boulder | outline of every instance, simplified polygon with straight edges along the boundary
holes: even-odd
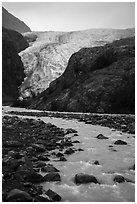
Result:
[[[19,190],[20,189],[15,189],[11,190],[8,194],[6,198],[6,201],[11,202],[31,202],[32,200],[32,198],[27,192]]]
[[[127,145],[127,142],[126,142],[122,140],[118,140],[113,143],[116,145]]]
[[[121,183],[126,181],[124,177],[121,175],[116,175],[113,180],[115,181],[113,182]]]
[[[35,183],[39,183],[43,181],[43,176],[39,174],[34,171],[26,170],[22,171],[19,171],[14,174],[14,179],[20,181],[30,182]]]
[[[67,128],[69,129],[66,129],[66,134],[75,133],[77,133],[77,131],[71,128]]]
[[[95,160],[94,163],[96,165],[100,165],[99,162],[100,161]]]
[[[71,154],[75,152],[72,148],[67,149],[64,153],[65,154]]]
[[[13,148],[21,147],[23,144],[17,141],[8,141],[4,143],[4,146],[7,147],[15,147]]]
[[[109,138],[103,135],[104,134],[99,134],[97,137],[97,139],[109,139]]]
[[[45,148],[44,145],[40,144],[34,144],[31,146],[35,149],[37,150],[35,151],[41,152],[45,152]]]
[[[44,196],[39,195],[35,197],[34,202],[50,202],[53,201],[48,198],[49,197],[44,197]]]
[[[80,148],[79,147],[78,151],[84,151],[84,149]]]
[[[37,158],[42,161],[50,161],[50,160],[47,156],[41,155]]]
[[[99,183],[96,178],[95,176],[82,173],[78,173],[77,175],[76,173],[74,180],[76,184],[82,184],[91,183],[95,183],[95,184]]]
[[[56,154],[56,157],[63,157],[65,155],[63,153],[59,152]]]
[[[61,201],[61,199],[62,199],[60,195],[59,195],[55,192],[50,189],[45,193],[45,194],[49,196],[49,198],[51,198],[54,202],[57,201]]]
[[[48,182],[53,181],[61,181],[61,178],[59,173],[55,172],[49,172],[51,173],[47,173],[44,177],[43,180],[46,181],[50,181]]]
[[[80,143],[80,141],[76,140],[71,143]]]
[[[59,170],[53,166],[49,164],[50,165],[45,166],[41,168],[41,171],[46,172],[59,172]]]
[[[62,158],[61,156],[59,161],[67,161],[67,159],[66,158],[62,156]]]

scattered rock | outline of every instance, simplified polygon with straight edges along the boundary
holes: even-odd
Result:
[[[126,142],[122,140],[118,140],[113,143],[116,145],[127,145],[127,142]]]
[[[71,143],[80,143],[80,141],[76,140]]]
[[[74,180],[76,184],[80,184],[84,183],[83,184],[87,183],[91,183],[89,182],[94,183],[99,183],[96,178],[95,176],[82,173],[78,173],[80,174],[76,174]]]
[[[109,145],[108,147],[113,147],[113,145]]]
[[[71,154],[75,152],[72,148],[67,149],[64,153],[65,154]]]
[[[59,158],[61,159],[58,161],[67,161],[67,159],[63,156]]]
[[[130,170],[135,170],[135,163],[134,165],[130,167]]]
[[[100,133],[97,137],[97,139],[109,139],[109,138],[101,134]]]
[[[77,133],[77,131],[71,128],[67,128],[69,129],[66,129],[66,134],[75,133]]]
[[[95,166],[96,165],[100,165],[99,162],[100,161],[95,160],[97,161],[94,161]]]
[[[59,195],[55,192],[50,189],[45,193],[45,194],[49,196],[49,198],[50,198],[54,201],[61,201],[61,199],[62,199],[60,195]]]
[[[76,132],[73,136],[79,136]]]
[[[78,151],[84,151],[84,149],[80,148],[79,147]]]
[[[58,152],[56,155],[56,157],[63,157],[65,155],[62,153]]]
[[[116,175],[113,180],[114,180],[114,182],[120,183],[125,182],[125,178],[121,175]]]

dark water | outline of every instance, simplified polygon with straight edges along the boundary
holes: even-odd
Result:
[[[78,137],[73,137],[72,140],[78,140],[82,143],[74,144],[77,148],[81,148],[85,151],[73,153],[72,155],[66,156],[67,160],[66,162],[60,162],[56,161],[54,157],[51,157],[51,163],[60,170],[61,179],[62,179],[61,183],[55,182],[47,182],[42,184],[45,190],[51,189],[58,193],[58,194],[62,196],[64,202],[70,201],[75,202],[135,202],[135,173],[133,170],[129,170],[133,165],[135,161],[135,140],[132,134],[123,133],[119,131],[115,131],[109,128],[100,126],[95,126],[74,120],[67,120],[60,118],[41,117],[40,119],[46,122],[50,122],[61,128],[73,128],[77,130],[79,135]],[[73,181],[74,176],[78,173],[86,173],[94,175],[100,181],[101,185],[97,184],[85,184],[77,186]],[[113,183],[113,178],[117,174],[122,174],[125,178],[129,178],[133,182],[128,182],[117,184]],[[107,140],[99,140],[94,137],[101,133],[110,138]],[[118,138],[125,141],[129,144],[127,145],[113,145]],[[95,165],[92,163],[97,159],[101,165]],[[107,147],[112,144],[114,148]],[[71,134],[66,136],[71,136]],[[115,149],[117,151],[112,151]]]

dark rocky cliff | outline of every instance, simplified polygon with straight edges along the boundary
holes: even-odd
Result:
[[[79,51],[71,56],[66,69],[62,76],[61,76],[50,84],[50,87],[35,98],[31,103],[30,108],[34,108],[41,109],[59,111],[69,111],[88,112],[111,113],[134,113],[135,107],[135,38],[128,38],[126,39],[122,39],[106,45],[104,46],[89,48],[83,48]]]
[[[2,103],[5,104],[11,104],[19,97],[19,93],[18,88],[23,80],[25,76],[24,73],[24,69],[23,64],[19,55],[18,54],[20,51],[28,47],[28,43],[27,42],[20,33],[16,32],[17,31],[10,30],[3,28],[2,31],[2,96]]]
[[[29,27],[22,21],[17,18],[6,10],[6,9],[2,7],[2,26],[8,29],[12,29],[21,33],[28,32],[30,32],[31,31]]]

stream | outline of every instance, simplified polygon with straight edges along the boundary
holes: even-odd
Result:
[[[86,124],[83,122],[79,122],[75,119],[67,119],[48,117],[39,117],[46,123],[52,123],[58,127],[66,129],[71,128],[77,130],[79,136],[72,137],[72,141],[75,140],[79,140],[81,143],[74,143],[74,147],[84,149],[84,151],[78,151],[73,154],[66,156],[67,161],[58,161],[53,157],[49,158],[52,160],[48,163],[52,163],[56,168],[60,170],[61,182],[48,182],[42,183],[45,190],[51,189],[57,193],[61,196],[63,202],[135,202],[135,171],[129,169],[134,165],[135,161],[135,139],[133,134],[124,133],[110,128],[96,125]],[[85,173],[89,174],[94,175],[101,184],[95,184],[93,183],[77,185],[74,182],[74,176],[78,173]],[[130,180],[132,182],[116,183],[112,180],[116,174],[119,174]],[[128,145],[115,145],[114,142],[119,139],[126,141]],[[25,109],[9,108],[5,107],[4,110],[7,115],[9,110],[10,111],[14,110],[19,111],[25,111]],[[106,140],[100,140],[95,137],[100,133],[110,138]],[[29,118],[33,118],[38,119],[37,117],[25,116],[18,116],[20,117]],[[95,160],[99,161],[99,165],[95,165],[94,162]],[[71,134],[66,136],[72,136]],[[114,147],[109,147],[111,145]]]

